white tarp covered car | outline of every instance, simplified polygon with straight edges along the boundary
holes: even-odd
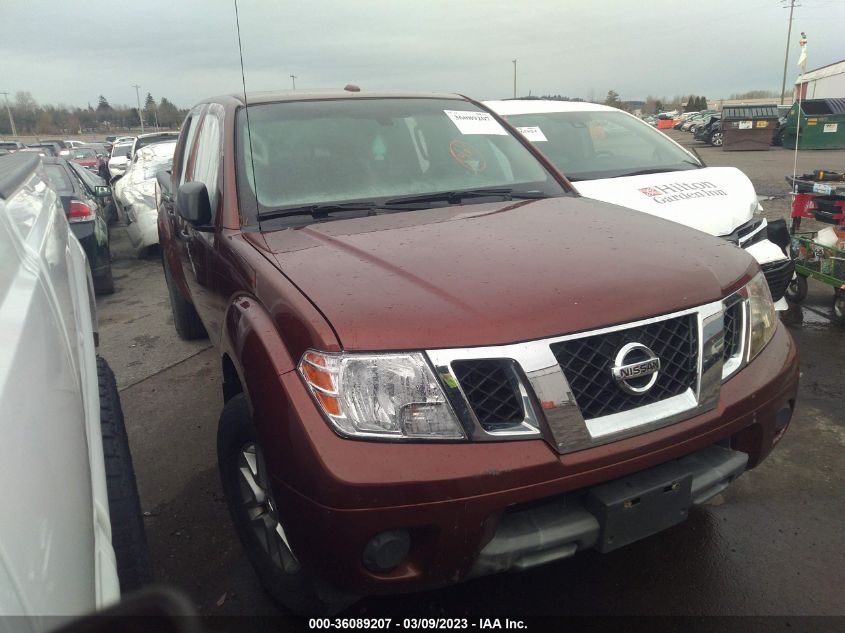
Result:
[[[134,472],[114,376],[105,361],[95,355],[96,320],[92,281],[83,249],[70,229],[57,193],[50,188],[37,154],[18,154],[0,157],[0,337],[0,583],[0,615],[29,617],[0,620],[0,631],[41,631],[57,627],[63,620],[49,616],[75,616],[102,609],[150,580],[150,567]]]
[[[157,209],[155,195],[156,172],[171,168],[176,143],[175,140],[152,144],[138,150],[122,178],[114,184],[114,198],[125,216],[128,223],[127,231],[133,246],[139,255],[159,242],[157,220]]]
[[[486,101],[487,106],[504,117],[543,152],[548,159],[571,180],[583,196],[649,213],[732,241],[752,254],[762,266],[778,308],[784,311],[787,307],[783,295],[793,275],[793,264],[786,254],[789,240],[784,221],[769,224],[759,213],[762,209],[752,183],[744,173],[734,167],[708,167],[695,155],[649,125],[622,110],[599,104],[540,100]]]

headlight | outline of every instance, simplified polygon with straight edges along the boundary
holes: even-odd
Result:
[[[360,438],[406,439],[465,439],[465,433],[428,364],[421,353],[372,354],[334,354],[309,351],[304,354],[298,366],[298,370],[325,416],[340,434]]]
[[[745,287],[748,297],[749,325],[749,353],[748,358],[749,362],[759,354],[773,336],[777,323],[777,317],[774,305],[767,282],[763,273],[759,272]]]

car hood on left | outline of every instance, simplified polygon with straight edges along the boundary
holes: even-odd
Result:
[[[728,235],[751,218],[757,207],[757,197],[752,183],[744,173],[734,167],[711,167],[709,168],[666,172],[635,176],[577,181],[573,184],[583,196],[626,207],[647,213],[697,229],[716,236]]]

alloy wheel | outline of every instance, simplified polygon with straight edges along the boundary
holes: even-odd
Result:
[[[265,462],[260,449],[255,443],[247,443],[241,450],[238,461],[239,483],[242,505],[257,541],[275,565],[285,572],[293,574],[299,571],[301,565],[293,553],[287,537],[278,515],[278,507],[272,496]]]

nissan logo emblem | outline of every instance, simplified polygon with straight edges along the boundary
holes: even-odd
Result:
[[[642,395],[649,391],[656,382],[660,368],[660,360],[651,349],[641,343],[628,343],[621,348],[614,359],[614,363],[611,369],[612,378],[620,388],[627,393],[634,395]]]

